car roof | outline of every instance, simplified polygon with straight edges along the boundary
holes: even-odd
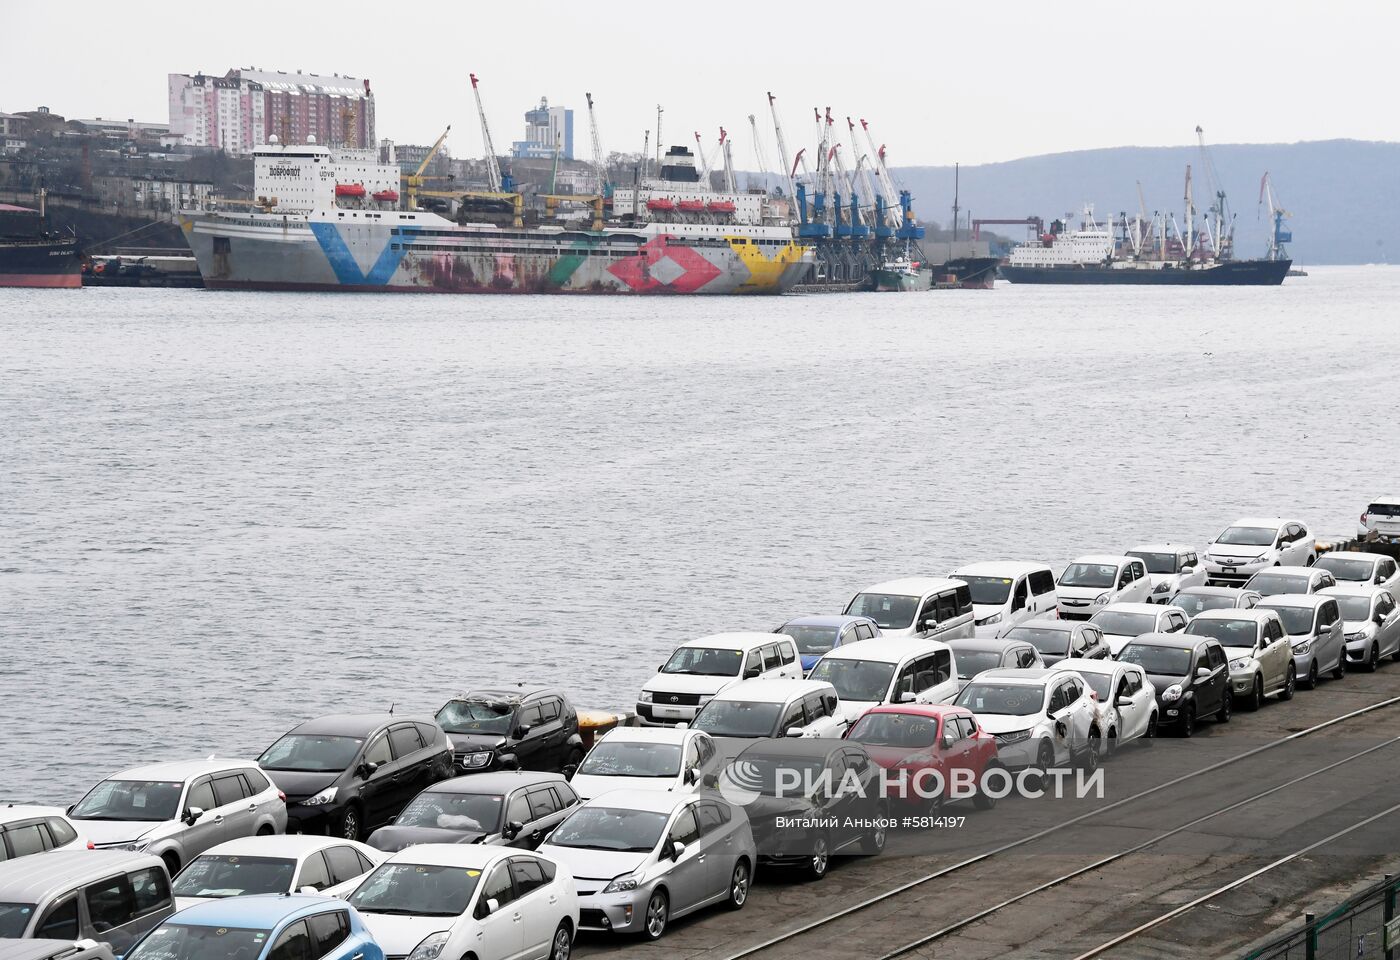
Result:
[[[230,758],[208,758],[210,759],[180,760],[154,762],[123,770],[104,779],[117,779],[163,781],[181,781],[202,775],[236,769],[257,768],[257,760]]]
[[[1003,651],[1008,644],[1029,645],[1029,642],[1012,637],[971,637],[950,640],[947,644],[956,653],[960,651]]]
[[[1280,517],[1248,517],[1239,519],[1228,525],[1234,527],[1278,527],[1290,523],[1299,523],[1301,522]]]
[[[1317,594],[1340,596],[1362,596],[1371,597],[1380,592],[1392,592],[1387,588],[1381,585],[1346,582],[1337,585],[1321,588]]]
[[[1272,611],[1256,609],[1227,608],[1223,609],[1213,609],[1202,611],[1193,620],[1252,620],[1258,623],[1267,621],[1278,615]]]
[[[621,809],[665,813],[670,813],[680,806],[695,798],[696,794],[674,793],[669,791],[620,788],[602,793],[587,802],[586,806],[603,807],[613,807]]]
[[[488,794],[505,793],[515,789],[554,782],[564,782],[565,778],[561,773],[517,769],[488,772],[460,776],[437,782],[426,788],[423,792],[466,794]]]
[[[1254,576],[1258,576],[1262,574],[1309,575],[1315,572],[1313,566],[1301,565],[1279,565],[1271,567],[1267,567],[1257,572]]]
[[[489,688],[478,688],[472,689],[455,699],[484,699],[492,701],[511,702],[518,702],[537,697],[550,695],[563,696],[562,692],[556,688],[540,685],[529,686],[522,684],[515,687]]]
[[[986,678],[1026,683],[1043,683],[1057,674],[1070,672],[1061,670],[1057,666],[1041,668],[997,668],[985,671],[973,678],[973,682]]]
[[[834,692],[834,686],[823,681],[789,678],[772,678],[758,677],[743,680],[721,691],[714,696],[714,700],[729,700],[784,703],[793,698],[819,691],[824,692]],[[863,643],[869,643],[874,641],[859,641]]]
[[[409,846],[388,857],[388,862],[418,864],[479,869],[484,869],[505,858],[530,852],[519,848],[481,844],[428,843]]]
[[[791,757],[809,759],[826,757],[838,752],[844,747],[850,745],[844,739],[824,738],[764,738],[745,748],[736,759],[736,763],[745,758],[760,757],[785,758]]]
[[[843,626],[848,623],[855,622],[866,622],[875,623],[871,617],[851,615],[840,614],[842,615],[809,615],[797,617],[786,621],[782,626]]]
[[[972,576],[1013,577],[1050,569],[1048,564],[1022,561],[994,561],[976,562],[959,567],[951,576],[955,579],[962,575]]]
[[[746,650],[754,647],[776,642],[782,639],[791,640],[783,635],[771,632],[749,631],[741,631],[712,634],[681,643],[679,647],[693,647],[697,646],[742,649]]]
[[[900,596],[921,596],[960,586],[966,586],[965,582],[948,578],[920,576],[913,576],[876,583],[858,592],[865,594],[886,594]]]
[[[1359,551],[1331,550],[1318,555],[1317,560],[1329,558],[1369,560],[1373,562],[1378,562],[1384,559],[1388,559],[1387,555],[1375,552]]]
[[[1129,548],[1129,551],[1169,553],[1182,552],[1188,552],[1194,549],[1194,548],[1184,544],[1177,544],[1168,542],[1158,543],[1139,544]]]
[[[1315,594],[1279,594],[1266,597],[1259,602],[1258,607],[1268,607],[1283,606],[1309,608],[1315,608],[1327,600],[1328,596],[1324,594],[1319,593]]]
[[[1246,592],[1256,592],[1254,591],[1246,591],[1241,587],[1209,586],[1199,585],[1184,588],[1178,591],[1177,595],[1207,596],[1227,596],[1237,598]]]
[[[897,663],[910,658],[948,649],[948,645],[942,641],[927,639],[922,640],[905,637],[878,637],[836,647],[824,655],[823,659],[842,659]]]
[[[310,834],[276,834],[242,837],[220,843],[204,851],[205,854],[246,856],[278,856],[301,858],[327,847],[354,843],[338,837]]]
[[[1007,631],[1008,635],[1017,628],[1028,627],[1038,629],[1047,629],[1068,632],[1079,626],[1083,625],[1089,621],[1073,621],[1048,616],[1044,617],[1038,617],[1020,622]]]
[[[1056,662],[1055,667],[1061,669],[1082,673],[1090,673],[1110,675],[1120,668],[1134,665],[1111,659],[1066,658]]]
[[[44,817],[65,816],[65,811],[60,807],[29,804],[20,804],[12,803],[0,808],[0,824],[10,823],[16,821]]]
[[[163,867],[159,858],[151,855],[121,850],[76,850],[61,849],[0,862],[0,902],[40,903],[52,894],[102,879],[115,873],[154,866]]]
[[[886,714],[907,714],[930,718],[955,714],[960,715],[970,715],[974,712],[965,707],[951,704],[935,704],[905,703],[903,704],[882,704],[871,708],[862,715],[875,713]]]
[[[1370,503],[1400,504],[1400,495],[1381,495],[1371,499]]]
[[[345,902],[325,895],[293,894],[257,894],[201,901],[179,912],[179,923],[206,926],[232,926],[250,928],[274,928],[285,920],[329,906],[345,907]]]
[[[1106,612],[1116,612],[1133,613],[1156,614],[1167,608],[1163,605],[1143,602],[1115,602],[1106,605],[1093,616],[1097,616]]]
[[[382,727],[396,721],[402,721],[409,718],[385,714],[332,714],[309,719],[293,728],[289,733],[366,737]]]
[[[1188,646],[1193,648],[1200,643],[1211,642],[1215,639],[1201,635],[1178,632],[1176,633],[1151,633],[1140,635],[1128,641],[1127,645],[1138,644],[1180,648]]]
[[[682,744],[689,738],[699,736],[709,736],[706,732],[692,728],[627,726],[619,726],[603,734],[598,740],[641,743]]]
[[[1119,565],[1136,560],[1141,563],[1141,558],[1133,558],[1122,555],[1102,554],[1090,554],[1076,557],[1070,563],[1081,563],[1107,565]]]

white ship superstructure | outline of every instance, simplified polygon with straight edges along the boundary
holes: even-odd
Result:
[[[1082,226],[1076,230],[1063,229],[1063,222],[1053,225],[1050,233],[1035,240],[1022,243],[1013,248],[1007,264],[1014,267],[1049,267],[1096,264],[1103,264],[1112,257],[1115,243],[1112,228],[1107,224],[1101,225],[1094,221],[1091,207],[1086,207]]]

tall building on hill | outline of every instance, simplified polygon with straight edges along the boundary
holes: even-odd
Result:
[[[525,139],[512,144],[511,154],[518,159],[553,159],[557,147],[561,158],[574,160],[573,127],[573,110],[558,106],[550,107],[546,98],[542,97],[538,107],[525,112],[526,128]]]
[[[248,154],[274,134],[285,142],[304,143],[313,135],[319,143],[363,147],[375,145],[374,97],[368,80],[236,67],[224,76],[169,74],[170,130],[181,135],[186,145],[220,148],[232,154]]]

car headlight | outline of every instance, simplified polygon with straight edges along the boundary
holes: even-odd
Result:
[[[976,625],[988,625],[1002,622],[1003,617],[1001,613],[997,613],[980,620],[976,621]]]
[[[1163,581],[1154,588],[1153,593],[1165,593],[1170,591],[1172,585],[1171,581]]]
[[[998,745],[1008,745],[1023,742],[1029,739],[1031,732],[1028,728],[1024,730],[1012,731],[996,735],[995,739]]]
[[[649,691],[642,691],[638,697],[638,703],[649,703],[653,702],[653,693]]]
[[[1231,671],[1246,671],[1251,665],[1252,657],[1242,657],[1229,661],[1229,667]]]
[[[139,852],[145,851],[150,845],[152,841],[149,839],[140,839],[127,844],[126,848],[128,851]]]
[[[328,804],[333,802],[337,794],[337,787],[330,787],[302,801],[303,804],[310,806]]]
[[[1107,604],[1110,600],[1110,594],[1106,592],[1099,595],[1094,601],[1095,604]]]
[[[612,893],[631,891],[636,889],[639,885],[640,881],[639,875],[634,873],[621,875],[615,878],[603,889],[602,894]]]
[[[429,935],[420,942],[409,954],[408,960],[436,960],[442,952],[450,937],[450,931],[439,931]]]
[[[1305,655],[1309,653],[1311,649],[1313,641],[1310,639],[1299,642],[1293,645],[1293,653],[1299,655]]]
[[[463,764],[464,767],[483,767],[489,764],[493,755],[491,751],[483,751],[469,754],[464,757]]]
[[[1182,688],[1180,684],[1174,684],[1166,689],[1162,694],[1162,698],[1164,702],[1173,702],[1179,699],[1182,695]]]

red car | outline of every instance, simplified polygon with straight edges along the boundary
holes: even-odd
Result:
[[[898,771],[904,790],[891,786],[890,800],[936,809],[944,803],[956,771],[970,771],[969,783],[980,785],[987,770],[999,767],[995,738],[982,729],[971,711],[963,707],[948,705],[926,705],[905,703],[877,706],[866,712],[847,730],[846,738],[862,744],[875,762],[888,771]],[[978,789],[972,798],[977,809],[986,810],[995,806],[996,798]],[[896,778],[892,772],[885,782],[893,784]]]

